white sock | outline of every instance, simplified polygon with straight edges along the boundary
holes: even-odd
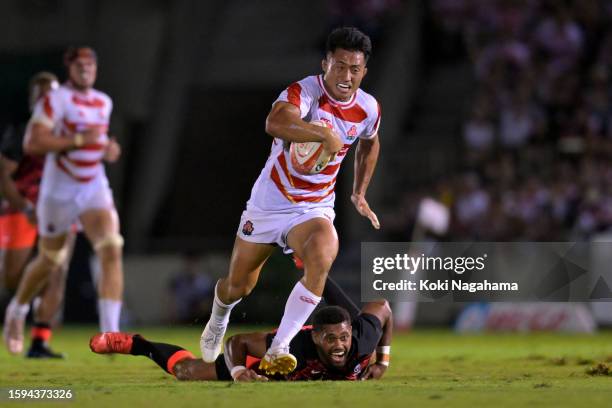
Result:
[[[229,322],[229,318],[232,310],[234,306],[238,304],[242,299],[238,299],[238,300],[228,305],[225,304],[218,298],[217,291],[218,282],[215,286],[214,300],[211,315],[210,321],[211,325],[217,329],[221,330],[225,330]]]
[[[9,313],[14,314],[12,315],[19,319],[23,320],[25,319],[30,309],[30,307],[29,303],[24,304],[20,304],[18,303],[16,298],[14,296],[7,308],[9,309]]]
[[[306,288],[300,281],[297,282],[287,300],[284,314],[274,339],[270,348],[287,348],[292,339],[301,329],[322,298],[315,295]]]
[[[123,302],[115,300],[107,299],[98,299],[98,308],[100,331],[103,332],[119,332],[119,325],[122,303]]]

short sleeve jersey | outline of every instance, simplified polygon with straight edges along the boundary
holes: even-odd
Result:
[[[282,92],[275,102],[289,103],[299,108],[301,119],[310,122],[316,120],[324,121],[339,134],[345,146],[341,150],[322,172],[312,175],[303,175],[296,172],[292,166],[288,150],[281,139],[275,138],[273,142],[271,152],[265,166],[255,184],[248,205],[262,210],[281,211],[298,207],[333,206],[335,197],[335,183],[342,162],[352,144],[358,139],[370,139],[376,135],[380,125],[381,115],[380,106],[374,97],[359,88],[347,102],[336,101],[326,90],[322,75],[307,77],[291,85]]]
[[[89,128],[100,128],[101,134],[96,142],[80,148],[58,153],[51,153],[47,154],[43,179],[43,191],[48,183],[53,184],[55,188],[59,188],[61,184],[71,184],[87,183],[97,178],[105,177],[104,168],[102,161],[108,141],[107,133],[113,105],[109,96],[102,92],[92,89],[85,92],[78,91],[66,83],[57,89],[49,93],[36,105],[32,116],[31,123],[40,123],[52,129],[56,137],[69,137],[78,132],[84,131]]]

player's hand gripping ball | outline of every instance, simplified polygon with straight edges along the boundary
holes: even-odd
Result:
[[[322,143],[316,142],[304,142],[302,143],[291,143],[290,148],[290,155],[292,166],[298,173],[306,175],[311,175],[320,173],[333,159],[335,155],[328,152],[324,149]],[[320,120],[316,120],[310,123],[319,126],[329,126],[326,122]]]

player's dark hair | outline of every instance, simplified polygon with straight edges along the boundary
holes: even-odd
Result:
[[[92,59],[97,62],[97,54],[94,49],[88,46],[71,46],[66,49],[64,56],[64,65],[67,67],[76,59],[79,57],[93,58]]]
[[[351,319],[349,314],[344,308],[337,306],[326,306],[317,311],[313,317],[312,324],[313,322],[313,331],[320,331],[324,325],[337,324],[345,322],[351,323]]]
[[[59,82],[58,78],[52,73],[43,71],[34,75],[30,80],[28,84],[28,88],[29,102],[30,109],[32,109],[46,87],[50,87],[52,82]]]
[[[372,46],[370,38],[365,34],[356,28],[354,27],[341,27],[333,30],[329,35],[327,39],[326,49],[326,53],[333,52],[339,48],[351,51],[361,51],[364,55],[365,62],[367,62],[372,52]]]

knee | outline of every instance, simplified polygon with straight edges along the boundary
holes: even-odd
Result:
[[[98,255],[106,261],[119,261],[121,257],[122,250],[124,243],[124,239],[120,234],[116,233],[111,233],[92,243],[95,250]]]
[[[64,247],[56,250],[54,249],[47,248],[43,242],[41,241],[39,245],[39,253],[37,259],[42,265],[46,270],[51,271],[62,266],[67,260],[69,256],[68,248]]]
[[[191,371],[188,364],[184,364],[186,363],[183,361],[177,362],[173,369],[175,377],[180,381],[187,381],[191,380]]]
[[[233,280],[233,281],[229,278],[224,278],[219,280],[217,288],[217,294],[222,302],[227,303],[232,303],[239,299],[247,296],[251,293],[257,283],[250,283],[252,282]]]
[[[338,249],[336,241],[325,240],[318,238],[309,242],[304,248],[304,259],[303,259],[305,270],[310,273],[314,273],[322,276],[326,276],[331,267],[336,257]]]
[[[233,301],[247,296],[251,293],[255,286],[255,284],[246,283],[246,282],[238,285],[232,285],[230,291],[231,297],[234,298]]]

